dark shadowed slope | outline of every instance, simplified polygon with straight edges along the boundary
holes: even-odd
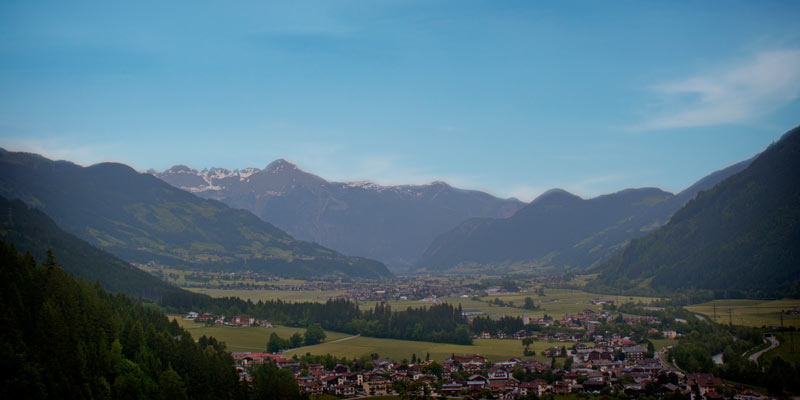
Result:
[[[727,177],[739,172],[749,164],[750,160],[738,163],[709,175],[677,195],[653,188],[630,189],[590,199],[582,199],[560,189],[549,190],[508,219],[472,219],[435,239],[425,253],[418,266],[429,269],[445,269],[464,264],[486,264],[505,265],[520,264],[586,268],[606,259],[627,244],[631,239],[642,236],[666,223],[673,213],[701,191],[709,189]]]
[[[44,261],[48,250],[52,250],[53,254],[65,270],[90,282],[98,281],[106,290],[113,292],[121,292],[133,297],[145,297],[157,299],[165,292],[179,289],[151,275],[132,266],[126,262],[62,230],[46,215],[41,211],[29,208],[22,201],[16,200],[10,201],[0,195],[0,239],[15,246],[20,252],[30,252],[38,261]]]
[[[2,151],[0,155],[0,194],[9,198],[18,198],[48,214],[60,227],[125,260],[135,262],[154,261],[172,266],[226,270],[253,270],[289,276],[312,276],[342,274],[360,277],[378,277],[390,274],[384,265],[376,261],[355,257],[349,257],[315,244],[296,240],[281,230],[246,211],[232,209],[220,202],[202,199],[182,190],[175,188],[148,174],[141,174],[122,164],[106,163],[83,167],[64,161],[52,161],[37,155]]]
[[[745,292],[756,295],[783,295],[800,296],[798,285],[800,278],[800,128],[795,128],[757,157],[745,170],[727,179],[709,191],[703,192],[677,212],[666,226],[651,234],[633,241],[626,249],[597,269],[601,274],[596,285],[631,290],[635,288],[667,291],[690,288],[707,289],[719,292]]]

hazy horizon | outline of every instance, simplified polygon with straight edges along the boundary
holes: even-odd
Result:
[[[7,3],[0,5],[0,136],[1,146],[85,164],[116,160],[142,171],[185,164],[197,169],[261,167],[281,157],[329,180],[370,181],[383,185],[422,184],[440,179],[455,186],[528,200],[555,186],[588,198],[630,187],[656,186],[676,193],[708,173],[753,156],[797,124],[800,99],[800,30],[794,22],[800,8],[797,3],[767,2],[652,3],[492,3],[406,2],[381,4],[306,2],[288,5],[251,3],[221,8],[175,3],[99,4]]]

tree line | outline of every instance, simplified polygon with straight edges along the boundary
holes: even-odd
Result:
[[[133,301],[123,294],[111,295],[98,284],[91,284],[76,279],[59,267],[51,252],[43,264],[38,265],[31,253],[21,254],[12,246],[0,241],[0,323],[0,362],[4,373],[0,375],[0,398],[16,398],[21,396],[32,399],[66,398],[71,399],[294,399],[302,396],[290,372],[282,372],[269,365],[254,368],[252,385],[240,381],[229,352],[221,342],[204,336],[196,340],[175,321],[171,321],[158,310]]]
[[[177,312],[199,310],[227,315],[245,314],[261,319],[267,319],[274,323],[296,327],[307,327],[318,323],[323,329],[375,337],[460,344],[471,344],[472,340],[466,319],[462,315],[461,305],[454,306],[447,303],[396,311],[388,304],[378,303],[370,310],[361,310],[357,303],[344,299],[331,299],[323,303],[309,302],[290,303],[279,300],[260,301],[256,303],[232,297],[216,298],[194,293],[173,292],[164,294],[161,304],[168,309]]]

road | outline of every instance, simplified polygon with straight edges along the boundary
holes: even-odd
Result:
[[[776,337],[774,336],[770,336],[770,337],[765,338],[771,342],[770,346],[767,348],[759,351],[753,354],[749,357],[749,360],[753,361],[757,363],[758,363],[757,359],[764,353],[775,348],[776,347],[780,344]]]
[[[664,358],[667,352],[672,346],[667,346],[655,352],[655,357],[661,364],[663,368],[667,371],[674,371],[679,372],[681,371]]]
[[[308,348],[320,345],[334,343],[340,342],[352,339],[360,336],[360,334],[359,334],[328,342],[323,342],[315,345],[307,346],[300,347],[292,349],[288,349],[280,354],[285,358],[287,353],[291,351],[292,352],[294,352],[301,349]]]

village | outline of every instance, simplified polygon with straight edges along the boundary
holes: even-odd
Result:
[[[479,354],[452,354],[447,360],[437,361],[428,359],[396,360],[376,357],[368,361],[363,358],[335,358],[312,355],[313,347],[304,355],[289,356],[284,352],[232,352],[234,363],[241,380],[251,381],[251,369],[260,364],[270,363],[281,369],[291,371],[300,389],[312,396],[324,394],[345,398],[410,394],[461,398],[470,396],[483,398],[514,399],[529,396],[587,394],[623,394],[634,397],[643,396],[701,399],[735,398],[739,400],[760,399],[764,396],[744,387],[732,387],[713,375],[684,373],[667,360],[666,349],[655,350],[650,342],[616,334],[602,335],[598,331],[602,323],[615,320],[630,326],[644,324],[649,326],[649,337],[675,338],[681,335],[670,329],[660,330],[660,323],[657,318],[645,316],[613,314],[605,310],[596,311],[588,310],[577,314],[566,314],[559,318],[548,316],[523,318],[526,328],[512,333],[500,331],[473,333],[475,339],[497,339],[520,340],[525,347],[525,356],[494,362]],[[270,322],[246,316],[227,318],[209,313],[190,313],[185,317],[199,323],[212,323],[240,327],[254,326],[273,327]],[[526,345],[537,341],[549,343],[538,359],[531,358]],[[546,332],[536,332],[542,328],[548,328]]]
[[[405,393],[453,397],[478,396],[482,398],[513,399],[533,394],[540,398],[545,394],[566,395],[577,393],[609,394],[620,391],[630,396],[648,395],[663,399],[672,393],[694,399],[720,399],[725,397],[720,391],[727,390],[721,379],[710,374],[684,374],[665,361],[660,354],[648,354],[646,345],[634,342],[629,338],[611,337],[605,338],[595,334],[593,344],[563,341],[549,349],[546,356],[553,359],[548,362],[517,358],[499,362],[489,362],[487,358],[478,354],[464,355],[453,355],[442,363],[429,360],[407,363],[386,359],[375,359],[361,366],[358,359],[334,365],[326,365],[305,361],[313,356],[285,358],[281,353],[233,353],[235,365],[243,381],[251,379],[248,371],[252,366],[262,363],[273,363],[279,368],[291,371],[301,389],[311,395],[329,394],[343,398],[394,395]],[[758,394],[744,389],[733,397],[740,400],[763,398]]]

